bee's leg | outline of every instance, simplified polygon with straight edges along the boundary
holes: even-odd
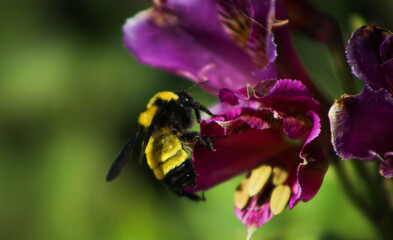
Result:
[[[194,110],[197,122],[200,123],[201,122],[201,118],[200,111],[198,109],[194,108]]]
[[[202,105],[198,102],[195,101],[191,104],[194,104],[190,107],[194,109],[194,110],[197,122],[199,123],[201,122],[201,118],[200,111],[202,111],[209,115],[211,117],[225,117],[225,115],[217,115],[212,113],[209,109]]]
[[[197,122],[200,123],[201,120],[200,111],[202,111],[209,115],[210,117],[214,117],[215,115],[207,108],[198,102],[194,101],[190,103],[192,105],[189,107],[193,108],[195,113]]]
[[[184,192],[185,193],[184,196],[186,196],[190,199],[194,201],[206,201],[206,199],[204,195],[204,192],[202,192],[202,197],[197,195],[197,194],[192,193]]]
[[[199,134],[199,132],[193,131],[177,131],[177,134],[176,134],[179,139],[185,142],[191,143],[197,141],[204,147],[212,151],[215,151],[214,146],[214,141],[213,139]]]
[[[190,193],[183,190],[185,189],[178,189],[180,190],[176,192],[180,197],[181,197],[185,196],[194,201],[206,201],[205,194],[204,196],[204,191],[202,191],[202,196],[200,196],[194,193]]]
[[[215,116],[208,108],[191,98],[186,98],[182,103],[184,107],[188,107],[193,109],[194,110],[197,122],[200,123],[201,119],[200,111],[202,111],[209,115],[209,116],[213,117]]]

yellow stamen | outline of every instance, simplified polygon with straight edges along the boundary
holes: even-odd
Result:
[[[264,187],[271,175],[272,170],[271,166],[267,165],[263,165],[253,170],[249,179],[248,187],[247,187],[250,198],[251,197],[255,195]]]
[[[234,195],[234,203],[236,207],[242,210],[247,204],[249,199],[249,195],[247,191],[247,185],[249,181],[249,179],[244,179],[241,183],[237,188]]]
[[[286,185],[279,185],[273,189],[270,200],[270,209],[274,215],[276,215],[282,212],[285,208],[286,207],[289,200],[290,199],[291,191],[290,187]]]
[[[272,180],[273,184],[277,186],[280,185],[284,184],[284,183],[288,178],[288,171],[282,167],[278,166],[275,166],[272,171],[273,171],[273,178]]]

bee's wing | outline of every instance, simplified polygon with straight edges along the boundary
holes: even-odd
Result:
[[[145,155],[145,151],[150,138],[158,122],[159,122],[162,115],[167,109],[169,102],[167,102],[159,107],[152,120],[150,125],[147,130],[145,138],[143,142],[143,143],[139,158],[139,163],[142,164],[144,153]]]
[[[124,167],[132,155],[132,151],[135,144],[135,142],[139,135],[142,127],[140,126],[132,136],[123,149],[119,154],[111,166],[111,167],[106,178],[106,181],[111,181],[118,177],[121,171]]]

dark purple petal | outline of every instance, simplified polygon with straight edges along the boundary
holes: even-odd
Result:
[[[381,64],[381,68],[385,77],[386,81],[385,87],[392,95],[393,93],[393,58]]]
[[[391,35],[387,37],[386,38],[382,43],[380,47],[380,55],[382,59],[383,62],[386,62],[392,59],[393,59],[393,35]]]
[[[382,89],[375,91],[366,85],[360,94],[354,96],[344,95],[333,105],[329,112],[330,123],[332,134],[332,142],[335,150],[340,157],[344,159],[349,159],[353,158],[368,161],[375,160],[375,154],[371,154],[374,152],[382,157],[387,152],[391,152],[393,148],[393,101],[392,97],[386,90]]]
[[[201,86],[207,88],[215,94],[220,88],[227,87],[234,89],[241,88],[247,83],[256,83],[260,81],[250,74],[257,69],[251,58],[227,35],[219,18],[215,1],[196,0],[192,1],[176,0],[169,0],[162,6],[153,8],[143,12],[128,20],[124,28],[124,39],[126,47],[143,63],[147,64],[191,78],[195,81],[210,79],[208,83]]]
[[[301,155],[305,163],[299,164],[297,172],[297,184],[295,185],[297,188],[296,194],[291,197],[289,204],[289,208],[292,209],[298,202],[302,201],[306,202],[312,199],[316,194],[321,186],[329,164],[325,154],[321,146],[318,142],[312,142],[312,143],[305,145],[301,153]]]
[[[381,28],[377,27],[373,25],[369,26],[366,25],[360,28],[353,33],[350,39],[346,50],[348,62],[351,67],[352,67],[353,74],[365,82],[369,84],[375,89],[386,88],[385,78],[382,70],[380,66],[383,63],[380,52],[380,47],[383,42],[391,33]],[[385,52],[387,50],[382,50]]]
[[[274,131],[268,130],[250,130],[243,133],[230,135],[224,139],[217,138],[214,146],[217,150],[214,152],[210,151],[199,145],[196,145],[193,153],[195,169],[198,175],[196,180],[197,186],[193,191],[205,190],[235,176],[251,169],[284,151],[290,147],[281,136]]]

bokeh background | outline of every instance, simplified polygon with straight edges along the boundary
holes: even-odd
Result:
[[[191,86],[189,82],[150,67],[141,65],[123,48],[121,27],[127,18],[150,5],[148,1],[41,0],[0,0],[0,239],[35,239],[40,240],[59,239],[147,239],[245,239],[246,229],[236,217],[233,211],[233,193],[242,176],[234,179],[206,192],[207,203],[197,203],[178,198],[157,181],[144,163],[141,167],[136,161],[131,161],[119,179],[109,184],[104,180],[110,165],[136,127],[137,117],[153,94],[162,90],[176,90]],[[330,169],[318,195],[309,203],[300,203],[293,211],[286,210],[256,232],[253,239],[376,239],[377,235],[370,223],[349,201],[336,178],[334,169]],[[393,30],[392,0],[359,1],[355,0],[315,1],[316,4],[337,18],[347,39],[352,29],[355,15]],[[300,54],[313,76],[333,98],[342,94],[330,56],[325,46],[297,34],[296,39]],[[218,100],[194,88],[190,91],[196,99],[207,106]]]

